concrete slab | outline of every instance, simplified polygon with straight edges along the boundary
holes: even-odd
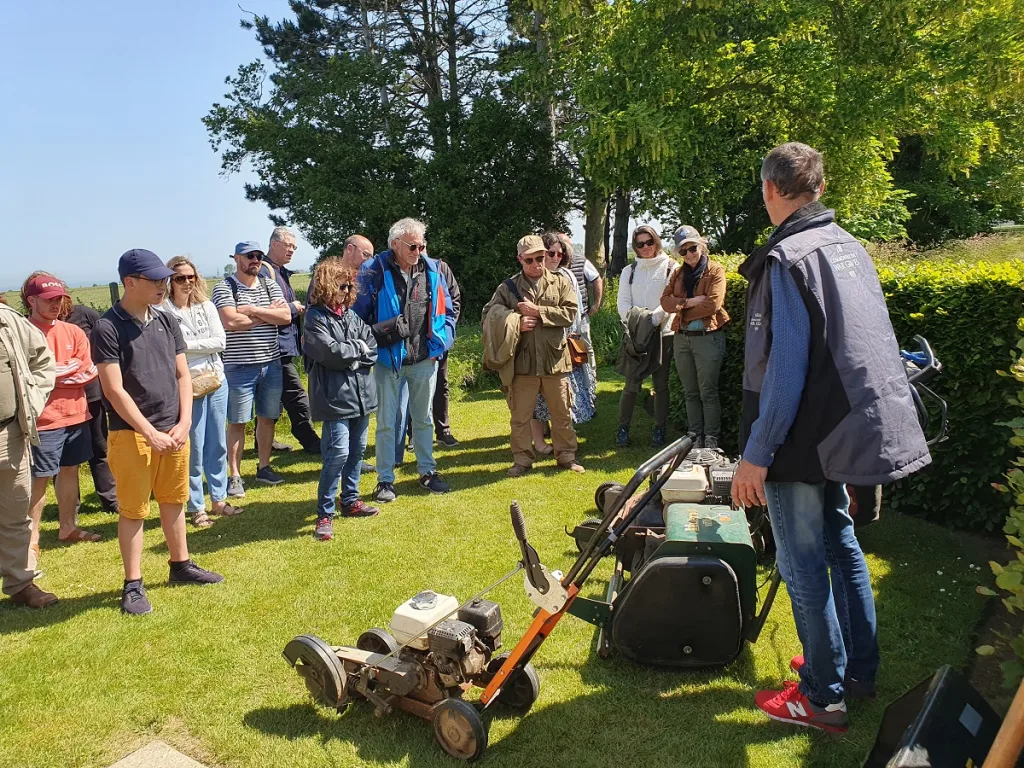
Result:
[[[177,751],[162,741],[153,741],[135,752],[125,757],[114,764],[109,768],[206,768],[202,764]]]

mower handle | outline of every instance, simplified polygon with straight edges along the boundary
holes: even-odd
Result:
[[[561,582],[564,587],[575,582],[580,587],[602,554],[598,551],[609,528],[625,504],[635,493],[644,480],[660,467],[669,462],[674,463],[642,500],[644,504],[637,504],[630,513],[613,531],[614,537],[608,544],[612,543],[642,511],[648,497],[653,496],[665,483],[671,473],[691,450],[696,438],[696,434],[688,433],[663,449],[640,466],[605,513],[601,521],[577,559]]]
[[[920,351],[916,352],[900,351],[901,358],[911,363],[919,369],[915,372],[908,374],[908,379],[911,385],[926,382],[942,370],[942,364],[937,360],[927,339],[920,335],[915,335],[914,339],[918,344]]]

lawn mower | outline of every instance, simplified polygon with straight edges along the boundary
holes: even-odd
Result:
[[[316,703],[341,710],[355,699],[366,699],[379,717],[399,708],[432,722],[436,739],[450,756],[470,761],[480,758],[488,744],[488,721],[483,717],[501,707],[525,714],[539,697],[540,683],[531,659],[565,614],[572,614],[599,627],[598,652],[605,657],[614,649],[637,662],[680,667],[706,667],[729,663],[741,652],[743,640],[756,640],[778,588],[779,577],[772,579],[761,612],[757,612],[756,560],[763,546],[764,512],[731,509],[729,496],[736,465],[717,450],[694,450],[695,436],[690,433],[671,444],[641,465],[625,485],[602,484],[595,497],[602,519],[585,522],[573,531],[580,554],[565,574],[545,568],[527,539],[525,517],[517,501],[510,504],[511,523],[522,557],[513,569],[465,602],[429,591],[421,592],[395,609],[388,630],[367,629],[352,646],[333,646],[316,637],[302,634],[288,643],[282,654],[300,675]],[[525,592],[536,607],[530,627],[510,651],[501,653],[503,623],[499,606],[484,597],[490,590],[523,571]],[[614,552],[615,566],[604,601],[584,598],[579,594],[601,559]],[[483,688],[475,703],[463,698],[472,688]]]

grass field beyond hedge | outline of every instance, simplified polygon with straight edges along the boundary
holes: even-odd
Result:
[[[277,488],[251,488],[243,515],[188,534],[194,558],[227,576],[222,586],[171,589],[165,586],[167,550],[155,521],[147,528],[143,567],[155,613],[130,619],[117,611],[121,576],[114,517],[99,513],[85,474],[82,522],[105,536],[100,544],[59,545],[52,506],[42,532],[42,585],[60,594],[60,605],[40,613],[14,608],[0,599],[0,765],[12,768],[106,766],[155,737],[210,765],[267,768],[329,766],[453,766],[435,743],[430,725],[400,712],[378,721],[364,702],[341,714],[316,709],[279,653],[293,636],[310,632],[334,644],[352,643],[369,626],[386,626],[393,608],[424,587],[465,598],[513,567],[518,553],[508,520],[508,502],[518,498],[526,512],[531,538],[548,568],[567,568],[575,552],[563,529],[591,513],[593,489],[605,479],[625,480],[650,453],[644,445],[616,452],[611,445],[621,379],[603,370],[597,419],[580,428],[583,476],[553,470],[550,460],[522,480],[506,479],[508,412],[498,392],[482,392],[453,404],[453,426],[462,446],[438,452],[439,468],[455,490],[448,496],[426,496],[416,487],[413,469],[398,471],[399,499],[374,520],[339,521],[333,543],[315,543],[311,537],[318,464],[299,454],[274,459],[289,482]],[[877,597],[883,660],[879,702],[851,704],[854,729],[841,739],[771,723],[752,707],[753,693],[786,677],[789,658],[800,649],[784,589],[758,643],[726,669],[684,673],[642,668],[621,659],[599,660],[592,651],[593,628],[570,616],[564,621],[534,659],[543,685],[539,702],[526,718],[500,717],[493,721],[483,766],[859,766],[872,743],[885,705],[944,663],[963,666],[972,653],[971,633],[982,607],[973,587],[987,578],[967,566],[982,563],[970,540],[913,518],[889,515],[862,535]],[[492,593],[504,610],[507,647],[525,630],[532,611],[517,578]],[[605,562],[588,585],[591,595],[603,592],[610,564]],[[640,440],[649,433],[650,424],[639,408],[633,433]],[[248,454],[242,472],[251,479],[256,464]],[[368,475],[361,484],[367,494],[376,480]]]

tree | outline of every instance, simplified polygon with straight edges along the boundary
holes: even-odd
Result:
[[[293,17],[275,23],[261,16],[242,24],[253,29],[269,61],[240,66],[222,103],[215,104],[204,120],[225,174],[237,171],[245,162],[252,165],[260,181],[246,187],[247,197],[267,203],[275,223],[293,222],[313,245],[324,249],[357,231],[367,235],[382,251],[389,225],[402,216],[420,216],[427,220],[430,255],[448,260],[463,284],[465,274],[486,281],[513,272],[515,240],[531,231],[564,224],[569,174],[554,163],[552,141],[543,108],[517,99],[503,89],[504,77],[497,67],[497,49],[504,32],[504,4],[499,0],[401,0],[387,3],[292,0]],[[489,297],[495,283],[472,282],[463,286],[468,315]]]
[[[825,151],[829,187],[826,200],[852,228],[877,237],[902,236],[908,195],[894,184],[890,164],[904,136],[921,135],[947,175],[966,175],[997,148],[1001,133],[993,117],[1008,104],[1020,105],[1024,86],[1021,1],[981,0],[926,2],[922,0],[800,0],[796,2],[725,0],[680,3],[675,0],[623,0],[596,5],[587,0],[539,0],[538,9],[546,20],[541,32],[559,55],[553,59],[554,79],[569,83],[577,118],[566,122],[563,137],[578,155],[582,174],[605,193],[618,187],[635,190],[639,209],[686,221],[736,247],[750,248],[768,225],[759,200],[757,170],[765,151],[784,140],[800,139]]]
[[[223,274],[225,278],[229,277],[236,272],[236,267],[234,263],[226,263],[223,269]]]

